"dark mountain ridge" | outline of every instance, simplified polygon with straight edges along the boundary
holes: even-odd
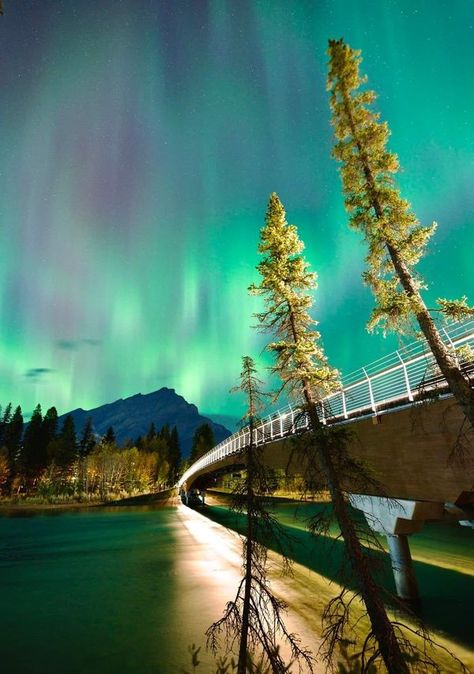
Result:
[[[156,391],[148,394],[138,394],[106,404],[90,410],[79,408],[60,416],[60,424],[69,413],[74,419],[76,430],[79,437],[88,418],[91,418],[94,432],[99,435],[104,435],[109,427],[113,427],[118,444],[122,444],[127,440],[134,440],[139,436],[146,435],[153,421],[157,430],[161,429],[164,425],[177,426],[183,457],[188,456],[190,451],[195,430],[204,423],[209,423],[213,429],[217,444],[232,433],[224,426],[213,422],[211,418],[199,414],[198,408],[193,404],[189,403],[173,389],[164,387]]]

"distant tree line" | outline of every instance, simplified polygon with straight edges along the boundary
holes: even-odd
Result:
[[[146,435],[138,437],[135,441],[127,441],[122,447],[118,445],[113,427],[109,427],[102,437],[94,432],[91,418],[87,418],[79,435],[72,417],[67,415],[60,426],[56,408],[51,406],[43,416],[41,406],[37,405],[28,424],[24,423],[21,406],[14,408],[9,402],[4,409],[0,408],[0,496],[34,495],[52,499],[62,497],[108,498],[112,494],[131,494],[158,490],[175,483],[181,469],[182,462],[179,435],[176,427],[165,425],[158,431],[152,422]]]

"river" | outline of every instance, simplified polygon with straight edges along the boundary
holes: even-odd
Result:
[[[220,525],[225,510],[217,506],[209,507],[209,514],[215,521],[183,506],[162,507],[93,508],[70,511],[4,513],[0,520],[0,670],[8,674],[172,674],[191,669],[188,646],[193,643],[204,646],[204,630],[220,616],[227,600],[232,599],[240,573],[240,540],[236,534]],[[304,564],[296,564],[293,577],[284,579],[278,572],[276,555],[272,555],[272,582],[276,593],[285,598],[291,608],[288,620],[289,627],[300,634],[305,645],[314,650],[318,645],[319,611],[334,590],[316,570],[308,570]],[[444,544],[448,568],[435,567],[442,575],[433,576],[432,581],[449,578],[458,595],[451,597],[443,612],[454,611],[457,605],[465,622],[472,607],[474,575],[471,550],[465,532],[440,540],[435,554],[427,543],[419,552],[428,568],[430,555],[441,559]],[[435,629],[443,629],[445,636],[460,642],[457,652],[466,660],[472,660],[472,634],[470,627],[456,635],[445,629],[449,619]],[[201,648],[199,674],[209,674],[212,658]],[[290,521],[289,506],[283,506],[280,518],[305,537],[301,526]]]

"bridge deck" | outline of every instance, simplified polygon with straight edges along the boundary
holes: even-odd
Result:
[[[353,432],[353,439],[349,448],[354,457],[370,466],[390,497],[454,501],[464,492],[474,490],[473,438],[464,434],[463,415],[451,396],[448,387],[424,341],[417,341],[343,379],[341,389],[323,399],[319,405],[319,416],[326,424],[348,424]],[[254,442],[263,447],[265,463],[275,468],[284,468],[292,472],[301,472],[303,466],[293,467],[288,465],[290,436],[304,432],[309,426],[308,418],[300,408],[290,405],[265,418],[255,430]],[[245,463],[244,451],[251,438],[247,427],[226,439],[197,461],[184,473],[179,483],[189,485],[202,475],[235,463]],[[444,331],[443,337],[454,353],[459,354],[460,365],[469,377],[474,373],[474,365],[460,347],[474,347],[474,320]],[[468,463],[464,466],[454,460],[455,450],[461,440],[465,447],[465,459]]]

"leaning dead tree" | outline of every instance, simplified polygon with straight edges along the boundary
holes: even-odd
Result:
[[[287,630],[283,618],[287,605],[271,592],[267,574],[267,545],[282,542],[283,533],[281,527],[269,511],[267,500],[264,495],[270,492],[269,475],[261,460],[260,451],[256,444],[259,411],[263,408],[263,396],[253,360],[247,356],[243,359],[239,385],[233,391],[243,391],[247,400],[247,412],[244,419],[248,424],[248,442],[245,448],[246,466],[246,476],[234,490],[232,506],[234,511],[245,515],[245,535],[243,539],[243,574],[234,599],[227,604],[224,615],[207,630],[208,645],[215,653],[222,635],[230,651],[238,643],[237,674],[243,674],[254,671],[251,654],[263,654],[269,670],[274,674],[285,674],[288,670],[278,647],[279,642],[285,642],[291,651],[291,663],[293,667],[306,665],[306,670],[312,672],[313,660],[309,651],[301,647],[298,637]],[[289,560],[283,555],[284,564],[288,566]],[[278,546],[282,554],[284,547]]]

